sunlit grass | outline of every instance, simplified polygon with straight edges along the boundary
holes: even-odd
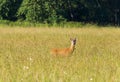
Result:
[[[118,28],[96,28],[91,26],[91,28],[18,28],[0,28],[0,82],[120,82],[120,33],[120,29]],[[70,43],[70,37],[76,37],[77,41],[76,48],[73,54],[69,57],[54,57],[49,54],[49,50],[53,48],[60,48],[69,47]]]

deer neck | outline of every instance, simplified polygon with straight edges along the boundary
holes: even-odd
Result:
[[[75,46],[72,42],[70,48],[72,50],[74,50]]]

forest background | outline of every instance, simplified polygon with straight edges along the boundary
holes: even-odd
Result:
[[[105,24],[115,25],[119,25],[120,23],[120,4],[119,6],[120,1],[118,0],[0,0],[0,20],[4,22],[4,21],[8,23],[8,21],[11,22],[27,22],[35,23],[52,24],[58,24],[68,22],[76,22],[89,23],[93,23],[101,25],[107,25]]]

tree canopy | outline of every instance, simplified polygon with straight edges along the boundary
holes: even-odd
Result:
[[[18,20],[34,22],[49,23],[57,23],[65,21],[69,21],[86,22],[94,22],[100,24],[114,24],[119,25],[120,23],[120,4],[119,6],[120,0],[0,0],[0,19],[3,20],[18,21]]]

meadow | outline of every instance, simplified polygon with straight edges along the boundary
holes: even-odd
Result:
[[[46,27],[40,28],[36,28],[32,27],[28,28],[18,27],[11,27],[5,26],[7,27],[0,27],[0,82],[120,82],[120,29],[118,28],[111,27],[107,28],[96,28],[95,26],[80,28],[50,28]],[[70,56],[66,57],[54,57],[49,53],[51,48],[62,48],[69,47],[70,45],[70,38],[74,38],[75,36],[77,40],[75,51]]]

